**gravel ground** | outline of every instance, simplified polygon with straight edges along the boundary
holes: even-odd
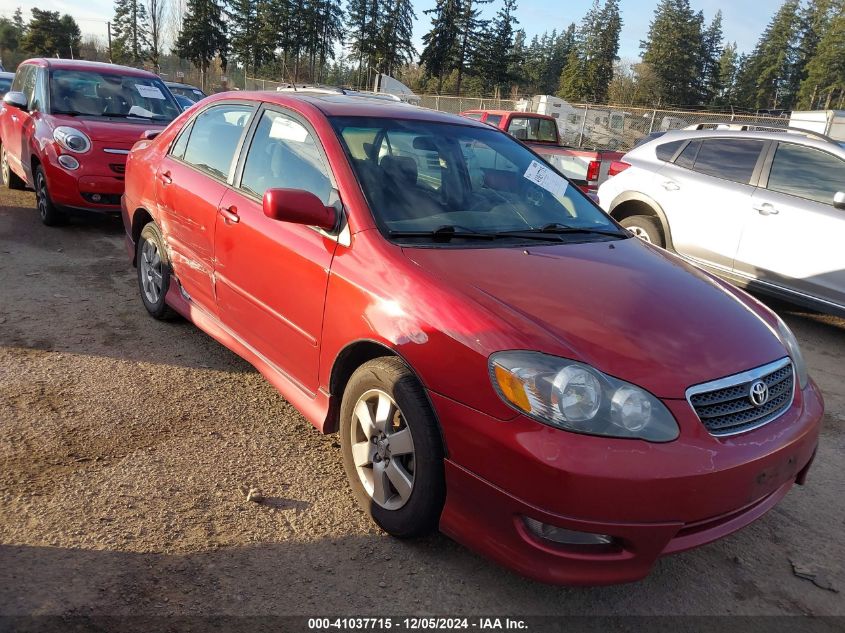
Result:
[[[395,541],[376,530],[354,503],[345,480],[337,438],[318,434],[253,368],[187,322],[160,323],[145,315],[125,253],[119,220],[87,217],[60,229],[47,229],[38,222],[33,194],[2,191],[0,197],[0,614],[149,615],[236,614],[545,614],[794,614],[845,615],[843,595],[793,575],[793,562],[818,574],[817,582],[845,592],[845,508],[843,502],[845,399],[845,320],[805,313],[783,304],[774,305],[800,338],[812,373],[826,395],[827,411],[821,446],[807,486],[794,488],[780,505],[747,529],[709,546],[660,560],[649,578],[636,584],[603,588],[559,588],[530,582],[473,554],[440,534],[414,542]],[[267,498],[260,504],[246,502],[241,487],[258,487]]]

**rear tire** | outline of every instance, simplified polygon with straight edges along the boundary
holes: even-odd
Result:
[[[53,203],[49,193],[46,176],[42,165],[37,165],[33,173],[37,206],[42,223],[47,226],[53,227],[65,224],[67,220],[66,216]]]
[[[410,369],[400,358],[388,356],[368,361],[355,371],[344,390],[340,414],[340,432],[344,466],[354,495],[361,506],[383,530],[395,537],[407,538],[425,535],[437,528],[445,497],[444,455],[439,429],[423,388]]]
[[[165,300],[170,283],[171,277],[170,267],[162,236],[157,226],[152,221],[143,227],[136,246],[136,260],[138,284],[142,302],[150,315],[159,320],[168,320],[176,314],[167,304]]]
[[[8,160],[7,154],[4,148],[0,144],[0,178],[4,187],[5,188],[13,190],[21,190],[25,189],[25,182],[11,170]]]
[[[665,247],[665,241],[662,230],[657,219],[650,216],[637,215],[630,216],[620,221],[621,226],[627,229],[636,237],[644,241],[661,247]]]

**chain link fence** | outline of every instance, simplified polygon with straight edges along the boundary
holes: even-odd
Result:
[[[562,144],[577,148],[627,151],[649,134],[684,128],[692,124],[729,122],[744,124],[788,128],[789,120],[783,117],[671,109],[671,110],[591,104],[572,104],[558,100],[554,100],[559,104],[552,115],[556,117]],[[521,100],[423,95],[420,102],[423,107],[456,114],[468,110],[532,110],[531,101]]]

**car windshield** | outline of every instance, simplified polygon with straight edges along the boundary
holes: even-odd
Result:
[[[400,239],[424,239],[428,237],[470,238],[497,237],[561,240],[568,233],[577,234],[583,239],[618,239],[628,235],[552,167],[506,134],[488,127],[383,118],[333,117],[332,121],[380,228],[390,236]]]
[[[169,122],[179,115],[182,110],[160,79],[136,76],[123,76],[118,74],[93,71],[65,70],[52,70],[50,85],[51,113],[93,117],[118,117],[130,120],[137,120]]]
[[[0,77],[0,96],[4,95],[10,89],[12,82],[12,78]]]
[[[171,92],[175,95],[181,96],[190,100],[196,102],[204,98],[206,95],[197,88],[187,86],[171,85],[169,87]]]

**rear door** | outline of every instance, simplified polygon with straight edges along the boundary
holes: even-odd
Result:
[[[674,249],[688,257],[726,271],[732,270],[742,230],[750,214],[751,199],[765,156],[763,151],[768,145],[768,141],[742,138],[706,138],[692,140],[672,163],[668,163],[659,173],[654,188],[659,202],[667,215]]]
[[[246,126],[255,108],[254,104],[240,102],[217,104],[205,109],[185,126],[158,169],[156,188],[162,230],[167,241],[175,274],[181,285],[192,301],[213,314],[217,312],[213,280],[214,231],[221,200],[226,192],[234,161]]]
[[[838,155],[818,148],[780,141],[773,149],[760,183],[752,199],[752,211],[736,256],[736,271],[743,275],[841,305],[845,305],[845,211],[833,207],[834,194],[845,189],[845,160]]]
[[[220,206],[227,213],[218,220],[215,241],[215,276],[220,318],[228,327],[308,392],[315,393],[318,385],[318,356],[325,297],[331,261],[337,246],[337,237],[315,228],[271,219],[263,214],[262,197],[268,188],[303,189],[315,194],[325,204],[342,208],[325,155],[314,132],[306,122],[287,111],[270,108],[261,113],[233,189],[226,194]]]

